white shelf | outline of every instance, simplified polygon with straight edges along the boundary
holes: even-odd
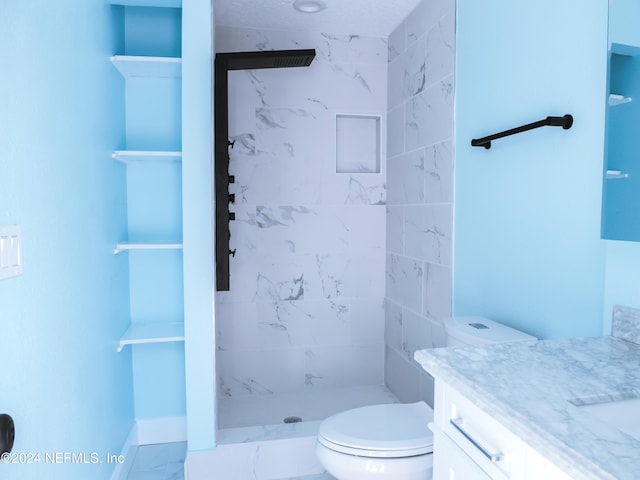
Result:
[[[621,44],[617,43],[612,43],[609,50],[613,53],[625,56],[636,56],[640,55],[640,47],[632,45]]]
[[[113,151],[112,158],[126,164],[138,162],[181,162],[182,158],[182,153],[173,151],[144,151],[122,150]]]
[[[627,97],[622,95],[610,93],[609,96],[608,102],[609,106],[616,106],[624,104],[629,103],[632,101],[632,97]]]
[[[132,323],[120,340],[117,350],[120,353],[126,345],[150,344],[155,343],[177,342],[185,340],[184,329],[184,324],[176,322],[174,323]]]
[[[182,0],[110,0],[110,4],[117,5],[129,6],[148,7],[163,7],[182,8]]]
[[[629,177],[629,174],[618,170],[607,170],[605,176],[605,178],[609,180],[616,179],[625,179]]]
[[[122,242],[117,244],[113,254],[118,254],[125,251],[138,250],[149,250],[178,249],[182,249],[184,244],[178,243],[136,243]]]
[[[111,63],[117,68],[124,78],[141,77],[172,78],[181,78],[181,71],[182,59],[173,57],[159,57],[137,56],[116,55],[111,57]]]

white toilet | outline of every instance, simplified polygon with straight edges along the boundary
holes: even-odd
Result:
[[[427,480],[432,478],[432,468],[433,436],[427,425],[433,421],[433,411],[424,401],[410,404],[388,404],[367,406],[350,410],[333,415],[322,422],[319,428],[316,451],[319,460],[328,473],[340,480]],[[532,341],[536,338],[482,317],[454,317],[445,319],[446,345],[452,347],[521,341]]]

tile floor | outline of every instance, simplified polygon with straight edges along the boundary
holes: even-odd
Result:
[[[187,442],[179,442],[177,443],[172,443],[152,445],[144,445],[137,447],[133,461],[127,477],[128,480],[184,480],[184,473],[183,466],[187,450]]]
[[[131,468],[126,480],[184,480],[183,462],[186,456],[187,446],[187,442],[174,443],[151,445],[145,445],[137,447]],[[298,477],[294,477],[282,480],[335,480],[335,477],[327,473]]]
[[[221,428],[225,429],[220,431],[221,441],[224,433],[250,428],[257,425],[261,432],[269,425],[284,426],[282,419],[287,416],[297,415],[302,417],[306,422],[294,425],[299,428],[308,425],[314,426],[319,421],[334,413],[361,406],[382,403],[397,403],[397,399],[385,386],[360,386],[317,392],[306,392],[286,395],[250,396],[220,399],[219,407]],[[186,456],[187,446],[186,442],[138,446],[126,479],[131,480],[184,480],[184,471],[183,464]],[[329,473],[287,478],[281,480],[336,480]],[[237,443],[233,441],[226,441],[222,443]]]

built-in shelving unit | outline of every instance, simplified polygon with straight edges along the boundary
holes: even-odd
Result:
[[[127,231],[113,250],[114,254],[130,253],[117,259],[128,276],[130,321],[116,347],[117,352],[131,356],[133,379],[133,393],[136,417],[148,420],[184,417],[185,378],[184,365],[184,302],[182,224],[182,19],[182,0],[109,0],[113,6],[115,35],[123,35],[109,60],[123,79],[124,135],[122,144],[111,155],[113,161],[120,162],[124,167],[121,172],[126,183]]]
[[[142,323],[132,324],[122,337],[117,348],[118,353],[122,351],[126,345],[135,345],[174,342],[184,341],[184,324],[180,322],[172,322],[170,323]]]

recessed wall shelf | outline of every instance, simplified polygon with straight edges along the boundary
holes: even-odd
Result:
[[[631,99],[633,98],[625,96],[611,93],[609,96],[608,102],[609,106],[616,106],[624,104],[629,103],[633,100]]]
[[[380,173],[380,116],[372,115],[349,115],[337,114],[336,119],[336,172],[353,174],[358,173]]]
[[[111,57],[111,62],[118,70],[124,78],[139,77],[170,78],[181,78],[182,70],[182,59],[173,57],[130,56],[122,55],[116,55]]]
[[[132,323],[120,340],[117,350],[120,353],[126,345],[151,344],[156,343],[177,342],[185,340],[184,331],[184,324],[180,322],[173,322],[169,323]]]
[[[184,244],[178,243],[133,243],[123,242],[117,244],[113,254],[118,254],[125,251],[138,250],[151,250],[182,249]]]
[[[144,151],[122,150],[113,151],[112,158],[126,164],[137,162],[181,162],[182,158],[182,153],[173,151]]]

